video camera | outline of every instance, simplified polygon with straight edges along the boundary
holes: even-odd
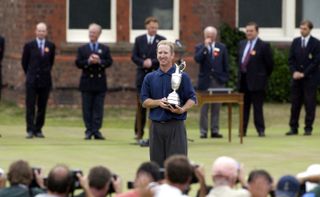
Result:
[[[117,180],[118,179],[118,175],[114,174],[112,174],[112,179],[114,179],[110,181],[110,183],[109,188],[107,194],[110,194],[115,193],[115,189],[113,185],[113,180]]]
[[[72,179],[71,190],[69,191],[73,191],[77,189],[81,189],[81,187],[79,179],[77,175],[78,173],[82,175],[83,175],[83,172],[81,170],[77,169],[72,169],[71,172]]]
[[[36,178],[36,171],[39,175],[41,173],[42,169],[39,167],[32,167],[32,180],[29,186],[31,188],[36,188],[36,187],[40,188],[40,186],[37,181]]]

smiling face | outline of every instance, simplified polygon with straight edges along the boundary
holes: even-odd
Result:
[[[158,46],[157,53],[157,58],[159,62],[160,66],[161,67],[168,68],[172,66],[173,61],[174,57],[174,53],[170,46],[170,45],[160,43]]]

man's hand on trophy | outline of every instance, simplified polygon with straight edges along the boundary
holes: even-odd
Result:
[[[172,113],[181,114],[182,114],[186,112],[186,110],[178,105],[173,106],[169,104],[169,109]]]
[[[144,60],[143,65],[144,68],[150,68],[152,65],[152,60],[149,58],[148,58]]]
[[[170,110],[170,104],[168,102],[166,97],[165,97],[159,100],[159,106],[164,109]]]

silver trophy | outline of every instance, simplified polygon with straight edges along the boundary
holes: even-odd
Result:
[[[171,87],[173,90],[174,91],[170,93],[167,98],[168,103],[172,105],[173,106],[177,105],[180,106],[180,98],[177,92],[176,92],[179,88],[181,82],[182,76],[182,72],[186,67],[186,62],[182,60],[180,64],[180,65],[175,64],[175,69],[176,67],[175,73],[172,74],[171,79]]]

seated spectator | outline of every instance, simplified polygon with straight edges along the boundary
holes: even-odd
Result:
[[[146,192],[146,191],[148,187],[151,183],[156,183],[156,185],[159,180],[160,182],[160,168],[157,163],[153,162],[143,162],[139,167],[136,173],[136,175],[134,183],[134,189],[133,189],[130,191],[129,191],[116,196],[119,197],[137,197],[141,196],[141,193]]]
[[[298,197],[300,192],[300,185],[299,181],[293,176],[287,175],[282,177],[281,177],[277,184],[276,189],[276,193],[275,191],[276,197]]]
[[[4,188],[6,183],[6,177],[3,169],[0,168],[0,189]]]
[[[29,188],[29,186],[33,178],[33,175],[31,167],[30,168],[29,163],[23,160],[19,160],[14,162],[10,165],[9,170],[7,175],[9,183],[10,183],[10,187],[4,188],[0,190],[0,196],[7,197],[27,197],[32,196],[32,197],[38,194],[39,193],[44,192],[39,188]]]
[[[250,197],[250,192],[244,189],[234,189],[236,183],[239,178],[238,171],[240,167],[237,161],[230,157],[223,156],[218,158],[214,161],[212,168],[212,176],[214,185],[210,192],[209,193],[208,197]]]
[[[91,193],[94,197],[105,197],[110,191],[110,186],[112,183],[112,189],[113,187],[115,193],[121,193],[121,187],[120,178],[114,179],[109,169],[103,166],[96,166],[90,169],[88,177],[89,189]],[[85,197],[86,193],[84,192],[80,194],[75,197]]]
[[[297,174],[297,177],[299,181],[301,184],[305,184],[305,188],[306,192],[308,192],[315,188],[315,187],[319,186],[320,180],[320,164],[313,164],[309,166],[306,171],[302,172]]]
[[[188,188],[189,184],[191,180],[193,170],[191,166],[187,157],[183,155],[173,155],[168,158],[165,162],[164,167],[165,165],[165,183],[159,186],[155,191],[155,197],[176,197],[187,196],[183,194]]]
[[[271,192],[273,195],[273,179],[267,171],[263,170],[254,170],[250,172],[248,179],[248,183],[247,187],[250,192],[252,197],[267,197]]]

